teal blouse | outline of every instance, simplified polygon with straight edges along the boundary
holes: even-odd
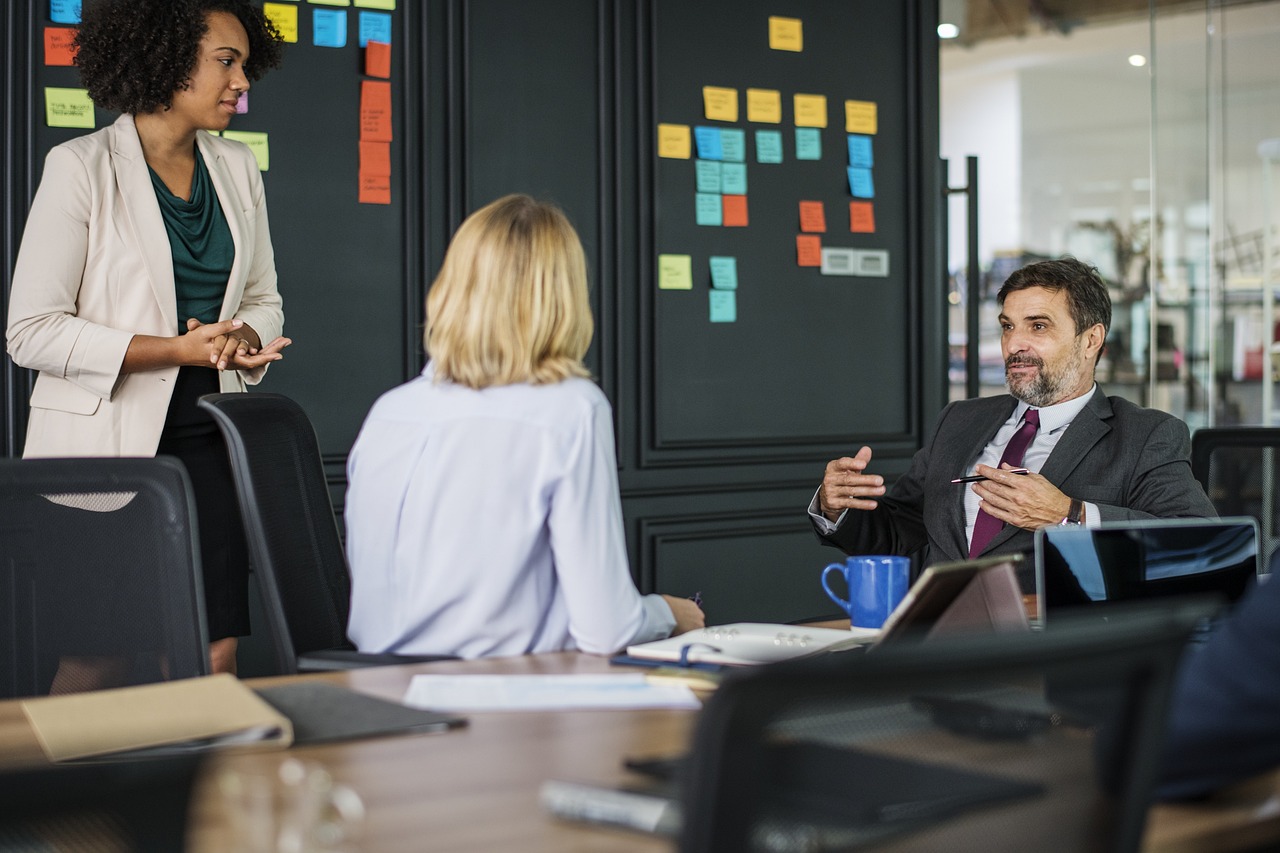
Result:
[[[194,317],[204,324],[218,321],[235,257],[235,250],[230,230],[198,147],[190,201],[184,200],[171,193],[155,171],[149,168],[153,185],[168,235],[172,254],[177,302],[178,334],[186,333],[186,319]]]

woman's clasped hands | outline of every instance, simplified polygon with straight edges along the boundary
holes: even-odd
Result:
[[[212,364],[219,370],[246,370],[260,367],[283,358],[281,351],[292,343],[291,339],[279,336],[263,347],[256,332],[241,320],[237,319],[208,324],[203,324],[195,318],[189,318],[186,323],[188,332],[182,338],[192,358],[184,363],[193,364]]]

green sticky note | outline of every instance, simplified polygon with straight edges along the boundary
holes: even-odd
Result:
[[[224,138],[241,142],[247,145],[254,155],[262,172],[266,172],[269,167],[269,149],[268,134],[264,132],[256,132],[227,130],[222,133]]]
[[[46,105],[46,122],[49,127],[84,128],[95,128],[94,106],[86,89],[72,88],[46,87],[45,91]]]
[[[818,128],[796,128],[796,160],[820,160],[822,156],[821,137]]]
[[[695,160],[697,192],[702,193],[721,193],[721,186],[722,164],[718,161],[706,160]]]
[[[395,10],[396,6],[396,0],[354,0],[354,6],[358,7],[385,10]]]
[[[710,323],[731,323],[736,322],[736,292],[732,290],[710,290],[709,297]]]
[[[741,163],[727,162],[722,165],[721,192],[731,195],[747,195],[747,177],[745,164]]]
[[[740,129],[730,129],[726,128],[719,131],[723,161],[741,162],[745,161],[745,132]]]
[[[772,130],[756,130],[756,146],[757,162],[775,164],[783,162],[783,147],[781,131]]]
[[[696,218],[696,224],[708,226],[722,226],[722,203],[720,194],[704,193],[697,193],[695,210]]]
[[[351,5],[350,0],[308,0],[308,2],[316,5],[339,6],[347,7]]]
[[[727,290],[736,290],[738,286],[736,263],[736,257],[728,256],[711,256],[709,260],[712,288]]]
[[[658,256],[658,285],[661,290],[692,290],[691,255],[683,255],[663,254]]]

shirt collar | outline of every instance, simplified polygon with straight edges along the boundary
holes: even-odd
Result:
[[[1092,396],[1098,387],[1095,382],[1087,392],[1075,398],[1048,407],[1038,407],[1040,418],[1039,432],[1043,434],[1056,431],[1070,424],[1073,420],[1087,405]],[[1021,421],[1025,413],[1031,406],[1026,402],[1019,400],[1012,415],[1010,422],[1015,424]]]

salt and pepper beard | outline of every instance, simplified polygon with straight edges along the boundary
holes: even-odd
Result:
[[[1070,358],[1064,361],[1058,370],[1047,369],[1043,360],[1036,356],[1015,354],[1006,359],[1006,385],[1012,395],[1033,407],[1042,408],[1063,401],[1069,393],[1072,385],[1081,372],[1082,363],[1085,357],[1082,337],[1078,336],[1075,341]],[[1015,365],[1032,365],[1039,368],[1034,376],[1014,378],[1009,372],[1009,368]]]

